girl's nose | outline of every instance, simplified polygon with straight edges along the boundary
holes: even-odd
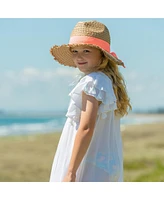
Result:
[[[76,58],[78,59],[76,60],[82,60],[83,58],[82,54],[78,53]]]

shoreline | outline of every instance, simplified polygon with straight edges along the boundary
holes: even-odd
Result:
[[[54,130],[56,131],[39,132],[39,131],[35,133],[31,133],[21,134],[22,133],[16,134],[4,135],[0,135],[0,139],[3,138],[18,137],[34,137],[32,136],[36,137],[42,135],[46,136],[47,135],[61,135],[62,131],[63,130]],[[162,122],[159,121],[159,122],[142,123],[128,124],[121,124],[120,126],[121,132],[124,132],[129,129],[133,129],[134,127],[139,128],[143,127],[158,126],[164,126],[164,122],[160,121]]]
[[[146,127],[151,126],[158,126],[156,125],[160,126],[164,126],[164,122],[163,121],[159,122],[161,121],[157,122],[153,122],[149,123],[144,122],[146,123],[140,123],[136,124],[138,123],[134,124],[121,124],[120,129],[121,127],[121,132],[123,132],[130,128],[134,128],[136,125],[136,128]]]
[[[164,117],[164,113],[159,114],[161,113],[129,113],[128,116],[130,115],[131,116],[147,116],[145,117],[149,116],[152,117],[153,116],[157,116]]]
[[[22,135],[37,135],[38,133],[41,134],[48,134],[52,133],[59,132],[61,133],[63,129],[65,121],[61,122],[62,123],[58,126],[55,125],[56,121],[58,123],[56,120],[50,122],[44,123],[43,122],[36,124],[29,123],[25,124],[18,123],[16,124],[6,125],[0,126],[0,137],[4,137]],[[131,113],[128,115],[123,117],[120,122],[121,128],[121,130],[123,130],[129,126],[131,126],[138,125],[136,126],[142,125],[159,124],[164,123],[164,114],[141,114]]]

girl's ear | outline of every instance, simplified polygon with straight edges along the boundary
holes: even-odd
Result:
[[[101,57],[100,61],[98,66],[99,66],[103,63],[104,59]]]
[[[105,57],[103,52],[101,51],[100,50],[101,58],[101,59],[98,66],[100,66],[104,61]]]

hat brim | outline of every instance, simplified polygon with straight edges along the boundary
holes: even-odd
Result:
[[[84,45],[85,46],[95,47],[96,48],[102,51],[107,58],[112,61],[118,65],[120,65],[124,66],[124,63],[122,61],[115,57],[113,55],[102,49],[98,46],[89,44],[66,44],[59,46],[57,45],[53,46],[50,50],[51,55],[54,57],[54,61],[55,60],[61,64],[65,66],[73,67],[76,68],[75,62],[74,64],[72,57],[72,54],[70,50],[70,47],[75,47]]]

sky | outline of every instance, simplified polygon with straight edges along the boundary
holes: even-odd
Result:
[[[134,110],[150,110],[164,107],[164,94],[163,90],[164,82],[164,66],[163,62],[164,54],[164,18],[0,18],[0,109],[8,111],[65,111],[69,103],[69,93],[73,87],[72,83],[76,78],[79,73],[77,69],[61,65],[54,60],[50,53],[50,48],[55,45],[67,44],[72,30],[78,21],[96,20],[105,24],[109,29],[111,37],[111,51],[115,51],[117,55],[125,64],[127,68],[119,67],[120,72],[123,74],[133,109]]]

